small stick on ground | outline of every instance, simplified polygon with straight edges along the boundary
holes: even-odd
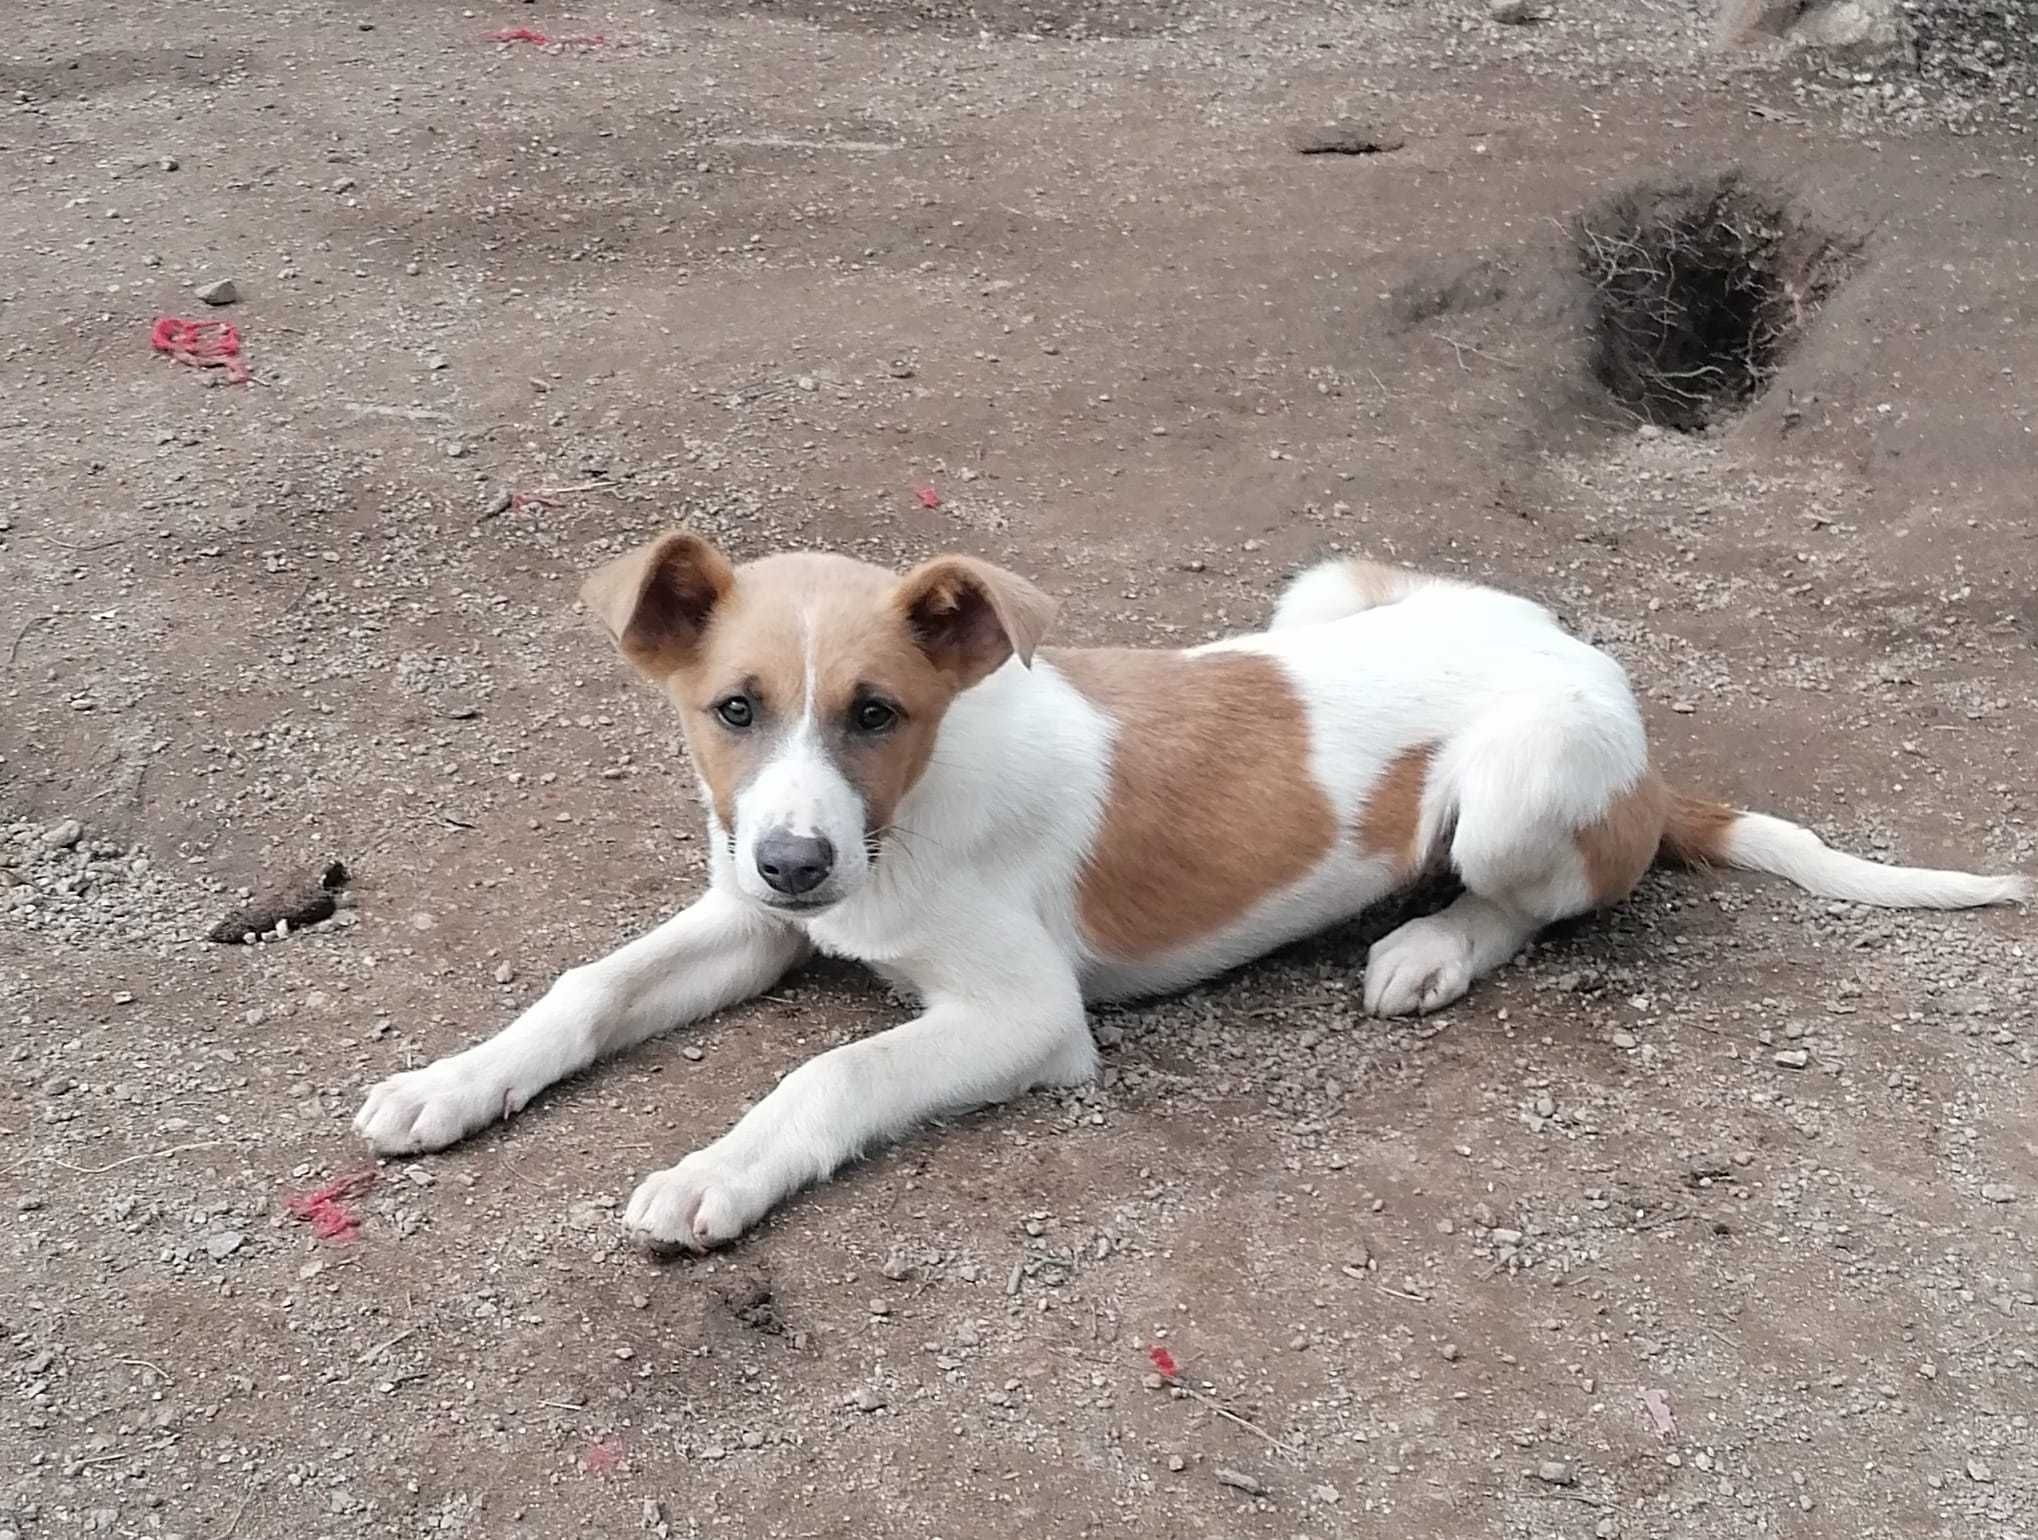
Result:
[[[358,1365],[367,1365],[377,1360],[391,1349],[416,1334],[418,1328],[413,1326],[382,1342],[373,1345],[361,1353],[356,1360]]]
[[[252,1500],[253,1490],[250,1484],[226,1526],[213,1540],[228,1540],[237,1530],[241,1520]]]
[[[1177,1380],[1170,1383],[1195,1401],[1207,1407],[1221,1417],[1251,1432],[1279,1451],[1299,1460],[1301,1456],[1300,1452],[1255,1423],[1234,1412],[1215,1399]]]
[[[10,649],[9,662],[10,667],[15,665],[21,647],[30,631],[38,625],[54,622],[68,616],[71,612],[57,611],[32,617],[21,627]]]
[[[77,1174],[98,1175],[132,1164],[170,1157],[181,1153],[218,1147],[226,1143],[223,1139],[188,1143],[136,1154],[98,1166],[78,1166],[62,1160],[53,1160],[52,1164]]]

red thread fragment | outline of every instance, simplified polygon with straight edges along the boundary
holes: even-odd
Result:
[[[338,1177],[312,1192],[285,1199],[285,1210],[294,1218],[309,1222],[317,1239],[330,1241],[351,1239],[358,1230],[361,1221],[341,1200],[364,1193],[377,1179],[377,1171],[369,1169]]]
[[[499,43],[525,42],[541,47],[555,44],[592,47],[602,46],[606,40],[604,34],[588,34],[554,37],[531,27],[518,26],[483,35],[484,40]]]
[[[1179,1379],[1179,1372],[1175,1361],[1165,1347],[1155,1345],[1149,1349],[1148,1356],[1154,1368],[1164,1377],[1171,1380]]]
[[[941,499],[936,489],[930,486],[924,486],[916,489],[916,496],[923,507],[931,509],[939,507],[941,503]]]
[[[204,368],[224,368],[229,383],[245,383],[251,376],[242,355],[241,338],[232,323],[214,321],[200,322],[173,316],[158,316],[152,325],[151,345],[154,350],[166,354],[182,365]]]

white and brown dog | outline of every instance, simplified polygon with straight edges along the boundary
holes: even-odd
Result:
[[[1054,606],[1032,583],[980,560],[943,556],[901,575],[837,555],[791,553],[735,567],[705,540],[673,532],[596,572],[582,591],[629,661],[677,704],[713,831],[710,888],[694,905],[606,959],[572,970],[495,1038],[372,1088],[354,1126],[375,1150],[394,1155],[440,1148],[519,1110],[558,1079],[648,1037],[758,994],[817,949],[865,962],[924,1002],[916,1019],[801,1064],[724,1135],[638,1186],[625,1221],[646,1240],[702,1248],[734,1239],[790,1193],[921,1120],[1088,1078],[1098,1066],[1084,1004],[1177,990],[1355,915],[1437,865],[1456,872],[1463,896],[1383,937],[1367,956],[1364,1005],[1385,1016],[1437,1010],[1512,957],[1540,927],[1622,899],[1657,858],[1770,872],[1824,896],[1881,906],[1951,908],[2022,900],[2028,880],[1876,865],[1829,849],[1803,827],[1673,792],[1650,763],[1643,723],[1623,670],[1532,601],[1359,560],[1316,567],[1287,590],[1268,631],[1183,651],[1037,650]]]

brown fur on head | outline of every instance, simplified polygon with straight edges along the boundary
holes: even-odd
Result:
[[[736,844],[741,879],[748,845],[775,828],[821,834],[834,846],[846,882],[857,851],[890,826],[899,804],[923,774],[949,702],[1015,656],[1029,664],[1054,605],[1028,581],[977,558],[944,555],[902,576],[847,557],[813,553],[779,555],[733,567],[712,545],[694,535],[674,531],[604,566],[586,581],[581,594],[634,666],[674,698],[714,816]]]

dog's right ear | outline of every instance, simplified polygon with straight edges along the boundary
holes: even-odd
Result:
[[[626,659],[646,677],[661,681],[686,664],[694,655],[713,611],[733,587],[734,573],[729,561],[711,544],[689,533],[674,530],[603,566],[584,580],[579,597],[604,623]]]

